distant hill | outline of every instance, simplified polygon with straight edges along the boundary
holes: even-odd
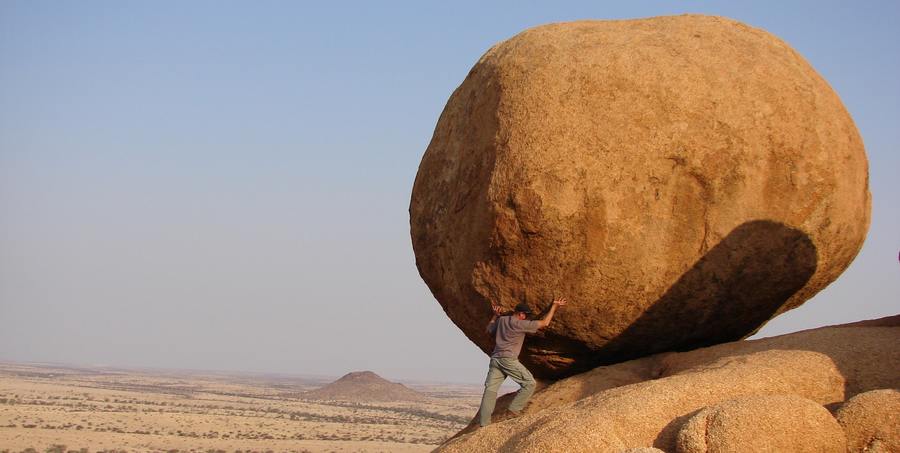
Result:
[[[377,401],[381,402],[394,401],[424,401],[428,397],[401,384],[388,381],[370,371],[350,372],[337,380],[318,389],[302,393],[301,398],[320,400],[340,400],[356,402]]]

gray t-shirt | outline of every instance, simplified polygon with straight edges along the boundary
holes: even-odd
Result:
[[[491,355],[494,358],[517,358],[521,350],[526,333],[533,333],[537,331],[539,327],[539,321],[529,320],[521,320],[513,316],[501,316],[493,323],[488,326],[488,333],[495,333],[495,347]]]

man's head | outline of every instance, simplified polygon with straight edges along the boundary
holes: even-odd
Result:
[[[532,312],[530,308],[526,303],[520,303],[515,307],[515,311],[514,315],[519,319],[523,320],[527,318]]]

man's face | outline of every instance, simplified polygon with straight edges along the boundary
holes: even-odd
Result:
[[[516,316],[519,320],[525,320],[526,318],[526,314],[522,312],[518,312],[517,311]]]

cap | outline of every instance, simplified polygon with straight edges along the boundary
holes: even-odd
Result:
[[[531,314],[532,312],[528,305],[524,303],[518,303],[520,304],[516,305],[515,310],[517,312],[522,312],[526,314]]]

